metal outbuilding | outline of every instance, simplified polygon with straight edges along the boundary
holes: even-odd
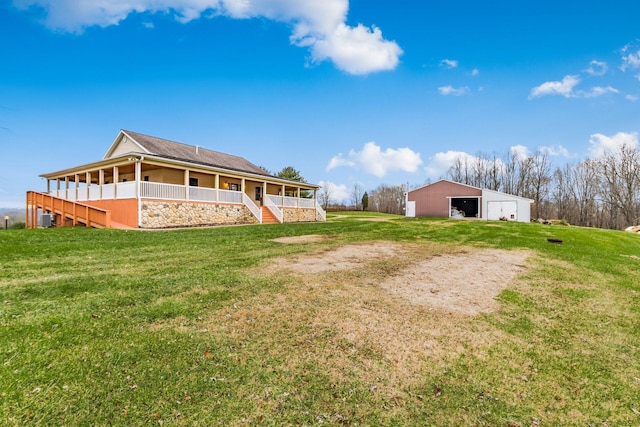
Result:
[[[410,191],[406,193],[406,217],[434,217],[457,218],[474,218],[488,220],[503,220],[525,222],[530,222],[532,199],[525,198],[496,191],[484,189],[443,179],[436,182]]]

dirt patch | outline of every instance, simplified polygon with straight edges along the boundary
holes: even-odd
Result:
[[[274,273],[279,273],[286,272],[305,275],[322,273],[334,271],[355,269],[365,264],[376,260],[387,259],[407,253],[410,250],[401,244],[375,242],[370,244],[363,244],[342,246],[336,249],[328,249],[324,251],[307,254],[292,258],[283,257],[270,260],[267,268],[267,272]]]
[[[284,237],[273,239],[273,241],[281,243],[289,244],[306,243],[311,243],[324,241],[336,238],[338,236],[318,235],[303,235],[301,236],[296,236]]]
[[[524,270],[524,263],[529,256],[527,252],[495,250],[473,250],[463,254],[447,254],[422,261],[406,269],[401,275],[389,278],[381,283],[382,287],[414,304],[472,315],[495,310],[498,306],[495,296],[512,283],[516,276]]]
[[[373,242],[342,246],[300,255],[269,259],[260,277],[272,276],[267,282],[278,281],[277,293],[266,290],[250,297],[229,301],[227,306],[202,319],[185,326],[183,318],[153,326],[186,332],[185,328],[226,338],[231,343],[230,358],[260,358],[260,363],[293,378],[307,376],[311,367],[338,385],[355,381],[385,400],[398,399],[415,384],[420,384],[425,375],[439,373],[447,359],[469,351],[476,357],[486,357],[486,347],[503,338],[503,333],[472,314],[496,308],[494,297],[500,290],[509,285],[523,268],[527,253],[465,248],[426,243],[415,245],[386,242]],[[257,391],[249,387],[238,391],[239,396],[249,398]]]
[[[366,245],[347,245],[334,249],[302,255],[292,258],[279,258],[271,260],[266,272],[275,273],[291,273],[305,276],[308,284],[311,279],[308,275],[321,275],[325,273],[354,270],[374,261],[387,262],[387,270],[383,277],[378,277],[374,284],[411,303],[428,308],[473,315],[494,310],[499,306],[495,298],[499,293],[513,282],[517,275],[524,270],[529,253],[520,251],[465,249],[452,253],[435,253],[422,258],[416,247],[391,242],[374,242]]]

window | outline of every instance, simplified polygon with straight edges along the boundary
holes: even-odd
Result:
[[[198,178],[189,178],[189,186],[196,187],[198,187]]]
[[[236,183],[229,183],[229,190],[234,191],[240,191],[240,185]]]
[[[149,176],[147,175],[146,176],[145,175],[143,179],[146,183],[147,182],[149,181]]]
[[[255,200],[258,201],[262,199],[262,187],[259,187],[259,186],[255,188]]]

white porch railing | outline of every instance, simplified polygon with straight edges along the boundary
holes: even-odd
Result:
[[[284,214],[282,210],[275,204],[272,198],[272,196],[268,196],[263,199],[264,201],[265,207],[267,207],[274,215],[278,220],[281,223],[285,222],[284,221]]]
[[[315,206],[317,214],[323,219],[321,220],[326,222],[326,213],[319,203],[315,203]]]
[[[262,212],[249,196],[242,192],[236,191],[198,187],[143,181],[140,185],[140,197],[152,199],[226,203],[231,204],[244,204],[261,223],[262,221]],[[97,185],[92,185],[88,188],[82,187],[57,190],[53,190],[49,193],[56,197],[72,201],[128,199],[137,198],[137,183],[133,181]],[[326,214],[316,199],[311,199],[272,195],[265,195],[264,204],[276,217],[281,223],[285,220],[282,208],[298,208],[315,209],[322,219],[326,221]]]
[[[242,204],[243,202],[243,193],[238,191],[226,190],[219,190],[219,199],[218,201],[223,203]]]
[[[189,187],[189,200],[193,201],[214,202],[218,201],[218,190],[213,188],[193,187]]]
[[[258,220],[261,225],[262,222],[262,212],[249,196],[243,193],[243,202],[244,204]]]
[[[116,195],[115,194],[115,184],[104,184],[102,187],[102,199],[106,199],[110,200],[111,199],[115,199]]]
[[[148,198],[164,200],[186,200],[186,187],[182,185],[164,184],[149,182],[140,182],[140,196],[143,198]]]

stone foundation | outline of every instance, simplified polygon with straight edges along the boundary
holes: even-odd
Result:
[[[188,227],[210,225],[253,224],[259,222],[244,205],[235,205],[177,202],[143,201],[141,205],[141,219],[140,228],[157,228],[180,227]]]
[[[284,223],[295,222],[309,222],[322,221],[317,214],[316,209],[290,209],[284,208],[283,213]]]

